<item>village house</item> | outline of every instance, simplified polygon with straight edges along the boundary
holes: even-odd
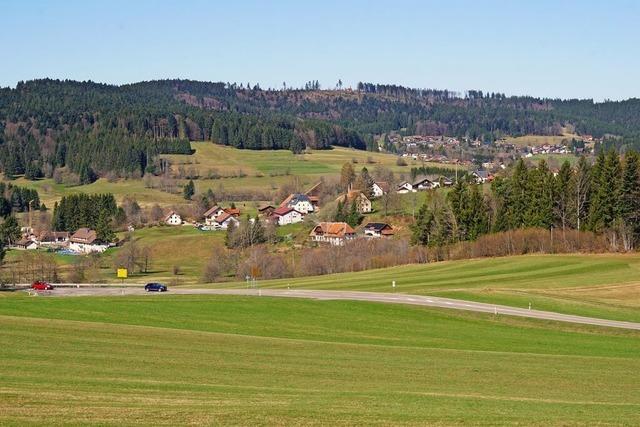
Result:
[[[95,231],[87,228],[79,228],[69,239],[69,249],[74,252],[86,254],[95,252],[100,253],[104,252],[109,246],[108,244],[97,240],[97,236]]]
[[[322,243],[327,243],[334,246],[342,246],[347,241],[354,239],[356,236],[354,229],[348,224],[344,222],[321,222],[312,229],[310,236],[312,241]]]
[[[216,205],[207,210],[204,214],[205,224],[208,226],[214,226],[215,221],[218,216],[222,215],[226,211],[224,209]]]
[[[412,184],[406,181],[402,181],[398,186],[396,190],[398,194],[406,194],[411,192],[415,192],[415,191]]]
[[[275,207],[269,204],[265,205],[262,205],[258,207],[258,214],[263,217],[266,218],[270,217],[275,209]]]
[[[13,249],[22,250],[31,250],[36,249],[38,248],[38,244],[34,241],[26,238],[22,238],[16,242],[11,246]]]
[[[422,191],[436,188],[437,185],[431,180],[428,178],[423,176],[421,177],[417,177],[412,186],[415,192],[416,191]]]
[[[280,205],[281,208],[285,207],[294,209],[299,212],[303,214],[307,214],[314,211],[314,207],[309,197],[304,194],[296,193],[288,196]]]
[[[369,223],[364,226],[364,235],[367,237],[373,237],[377,238],[384,237],[390,237],[394,235],[394,230],[389,224],[385,223]]]
[[[304,218],[304,214],[292,208],[288,207],[279,207],[273,211],[270,220],[274,223],[281,226],[284,225],[297,223],[302,222]]]
[[[344,204],[345,206],[350,207],[353,202],[355,201],[358,212],[363,214],[372,212],[372,204],[368,197],[362,192],[357,190],[352,190],[346,194],[339,197],[335,200]]]
[[[38,241],[41,246],[62,246],[68,243],[70,234],[67,232],[46,231],[40,233],[38,237]]]
[[[453,184],[453,180],[444,176],[438,175],[427,175],[427,177],[426,178],[430,180],[432,184],[432,188],[436,188],[452,186]]]
[[[232,226],[234,227],[238,225],[240,221],[236,217],[231,214],[227,212],[223,212],[223,213],[217,216],[210,225],[215,229],[226,229]]]
[[[386,182],[381,181],[377,181],[373,183],[372,188],[372,196],[378,198],[376,197],[381,197],[389,192],[389,184]]]
[[[477,170],[472,173],[472,175],[478,184],[482,184],[493,181],[493,175],[488,172],[489,171],[483,170]]]
[[[165,224],[173,226],[181,225],[183,221],[180,215],[173,211],[170,211],[165,217],[163,221],[164,221]]]

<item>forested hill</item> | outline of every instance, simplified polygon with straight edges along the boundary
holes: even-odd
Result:
[[[257,86],[180,80],[162,80],[118,86],[95,83],[44,79],[19,83],[15,89],[0,89],[0,166],[7,176],[24,173],[29,178],[52,174],[54,170],[62,168],[77,174],[83,183],[108,172],[123,176],[133,176],[155,171],[157,155],[163,153],[189,153],[189,140],[212,140],[217,143],[250,149],[283,149],[325,148],[335,145],[375,149],[375,135],[400,129],[409,134],[441,134],[490,140],[506,135],[542,134],[551,135],[568,128],[578,133],[597,136],[616,135],[635,140],[640,133],[640,100],[596,103],[590,100],[556,100],[527,97],[507,97],[502,94],[469,91],[463,95],[444,90],[414,89],[393,85],[358,84],[356,89],[321,90],[316,82],[310,82],[302,89],[263,90]]]

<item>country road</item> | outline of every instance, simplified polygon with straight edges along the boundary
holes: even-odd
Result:
[[[102,287],[81,286],[77,288],[73,287],[60,287],[46,294],[52,296],[107,296],[130,295],[226,295],[301,298],[321,300],[348,300],[413,305],[470,311],[500,315],[515,316],[547,320],[636,330],[640,330],[640,323],[602,319],[520,308],[439,297],[386,293],[346,291],[263,289],[207,289],[172,288],[166,293],[146,293],[142,287],[135,287],[131,286],[121,287],[108,286]]]

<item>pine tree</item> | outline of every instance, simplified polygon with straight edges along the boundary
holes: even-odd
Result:
[[[183,195],[184,199],[188,200],[192,200],[191,199],[195,193],[195,185],[192,179],[190,179],[188,183],[183,187]]]
[[[634,247],[640,236],[640,158],[637,152],[631,151],[625,155],[624,169],[622,179],[620,199],[620,215],[625,227],[629,228],[632,234],[632,240],[629,245]]]
[[[95,230],[96,234],[96,239],[101,242],[108,243],[112,242],[115,238],[115,234],[111,226],[111,220],[109,214],[105,211],[101,211],[99,214]]]
[[[9,215],[0,226],[0,239],[4,244],[11,245],[18,241],[20,239],[21,233],[20,227],[17,220],[15,216]]]
[[[355,173],[353,167],[350,163],[346,163],[342,166],[341,173],[341,179],[340,183],[344,191],[347,191],[355,179]]]
[[[573,173],[571,166],[567,160],[562,165],[557,176],[553,179],[554,187],[554,199],[553,203],[554,207],[554,211],[555,223],[559,224],[563,231],[568,227],[570,222],[569,219],[572,211],[572,196],[574,192],[573,186],[574,180],[572,179]]]

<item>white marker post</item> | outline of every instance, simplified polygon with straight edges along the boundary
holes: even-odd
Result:
[[[396,286],[396,282],[394,279],[392,282],[392,287],[395,291]]]

